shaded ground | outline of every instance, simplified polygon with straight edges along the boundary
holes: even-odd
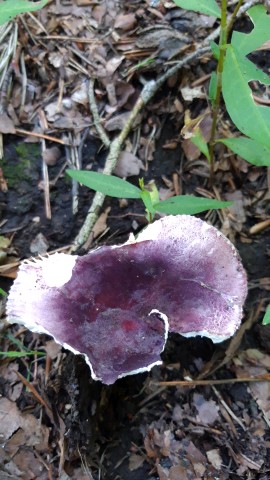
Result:
[[[31,333],[22,327],[2,325],[1,351],[30,349],[45,352],[43,356],[3,357],[0,368],[0,439],[3,447],[0,452],[0,479],[146,480],[245,479],[267,480],[270,476],[270,382],[251,382],[251,377],[268,374],[270,366],[270,327],[261,327],[261,320],[270,296],[269,229],[251,235],[250,228],[269,217],[269,186],[266,169],[253,167],[220,147],[216,151],[215,187],[212,191],[208,186],[209,169],[206,161],[191,150],[191,144],[181,141],[180,130],[183,126],[183,115],[189,108],[194,118],[207,110],[204,86],[201,98],[184,100],[182,88],[209,73],[213,67],[213,61],[204,56],[204,60],[186,68],[160,92],[143,113],[140,124],[129,137],[124,149],[133,152],[146,183],[154,178],[162,199],[174,194],[191,193],[207,196],[219,195],[224,199],[234,199],[234,206],[230,209],[201,216],[219,228],[236,243],[248,273],[250,287],[243,325],[231,342],[215,345],[205,339],[189,340],[172,335],[163,355],[164,364],[149,373],[125,378],[108,387],[92,381],[89,370],[82,359],[62,350],[48,337]],[[21,83],[13,73],[12,93],[8,105],[8,112],[17,128],[38,131],[41,115],[34,116],[35,109],[42,105],[48,125],[42,131],[57,138],[72,137],[81,167],[99,170],[104,166],[105,151],[96,135],[86,100],[65,110],[62,102],[61,112],[55,110],[64,80],[64,99],[68,100],[77,89],[82,96],[85,79],[83,72],[72,76],[69,70],[71,61],[80,52],[94,64],[89,66],[82,58],[81,65],[86,69],[93,68],[99,81],[95,90],[102,117],[107,121],[130,109],[141,85],[141,73],[129,70],[146,57],[155,61],[142,74],[150,78],[164,69],[163,61],[174,57],[175,51],[183,46],[179,38],[167,33],[164,49],[156,47],[160,32],[142,43],[140,30],[158,23],[180,31],[194,30],[194,22],[198,22],[197,40],[215,27],[202,25],[200,17],[187,15],[182,18],[173,6],[154,9],[148,1],[106,4],[79,6],[73,2],[53,2],[36,17],[46,26],[47,33],[28,15],[18,21],[21,45],[25,48],[28,82],[37,89],[34,99],[30,97],[20,111]],[[9,241],[1,249],[3,264],[0,268],[2,288],[7,289],[15,275],[19,259],[70,246],[83,222],[93,196],[88,189],[80,187],[76,193],[63,171],[66,163],[71,161],[72,150],[60,144],[58,154],[53,154],[53,165],[48,165],[51,219],[46,216],[44,186],[44,145],[23,142],[16,135],[4,135],[4,154],[1,164],[4,179],[8,181],[8,189],[2,187],[0,194],[1,221],[0,235]],[[145,224],[142,206],[137,202],[106,199],[99,228],[89,242],[92,246],[124,242],[131,231],[136,234]],[[66,43],[48,38],[49,34],[88,37],[89,42],[96,35],[99,42],[79,45],[78,41]],[[207,379],[206,384],[168,387],[159,382],[189,379]],[[108,72],[101,71],[116,62],[120,51],[125,52],[110,84]],[[118,26],[113,45],[104,41],[104,35],[116,21]],[[123,82],[114,106],[109,85],[115,84]],[[71,211],[76,197],[79,201],[77,214]],[[137,185],[138,174],[131,174],[130,181]],[[122,173],[126,177],[129,165],[124,164]],[[225,383],[234,378],[243,379],[238,383]],[[269,65],[265,55],[261,58],[265,68]],[[46,149],[56,145],[46,140]],[[205,129],[210,128],[206,114]],[[220,129],[226,128],[222,118]],[[36,41],[41,34],[44,41]],[[131,16],[123,19],[123,13]]]

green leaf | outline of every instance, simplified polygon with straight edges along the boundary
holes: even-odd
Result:
[[[260,69],[256,67],[256,65],[247,58],[246,57],[242,57],[239,53],[237,49],[235,49],[235,53],[238,64],[241,71],[244,79],[248,82],[251,80],[255,80],[260,82],[261,84],[270,85],[270,77]],[[270,32],[269,34],[269,39],[270,37]]]
[[[215,42],[211,40],[209,43],[214,57],[217,61],[218,60],[220,55],[220,49],[219,45]]]
[[[225,60],[222,80],[223,86],[223,95],[227,110],[231,118],[239,130],[247,136],[255,140],[270,149],[270,111],[269,107],[258,105],[254,101],[251,90],[247,82],[251,80],[262,79],[261,75],[256,68],[251,67],[249,61],[243,59],[234,47],[230,45],[227,49]],[[245,64],[247,68],[243,70]]]
[[[178,6],[184,9],[189,10],[195,11],[201,13],[219,18],[221,17],[221,14],[220,9],[216,1],[214,0],[174,0],[174,3]]]
[[[270,149],[269,149],[255,140],[245,137],[240,137],[236,138],[220,139],[216,140],[216,141],[224,144],[234,152],[250,163],[257,166],[270,166]]]
[[[17,15],[22,13],[34,11],[38,10],[45,6],[48,0],[40,0],[39,2],[35,2],[27,0],[2,0],[0,4],[0,26],[9,21]]]
[[[182,196],[176,196],[155,204],[154,207],[157,211],[165,213],[174,215],[181,214],[188,214],[190,215],[199,213],[207,210],[224,208],[230,206],[234,202],[228,202],[186,195]]]
[[[151,181],[148,185],[148,186],[150,190],[149,192],[150,194],[152,205],[159,202],[159,193],[154,181]]]
[[[94,190],[102,193],[109,196],[119,198],[141,198],[141,190],[137,187],[126,181],[117,177],[103,174],[98,172],[73,170],[68,169],[66,171],[69,176],[86,186]]]
[[[0,289],[0,295],[5,296],[3,297],[7,297],[7,293],[1,288]]]
[[[212,104],[216,97],[217,85],[217,76],[216,72],[212,72],[209,85],[209,98]]]
[[[268,305],[266,309],[265,315],[264,316],[262,322],[263,325],[267,325],[270,324],[270,305]]]
[[[145,189],[141,191],[141,198],[145,206],[147,211],[151,214],[154,214],[155,212],[155,210],[152,203],[151,199],[150,192]]]
[[[267,13],[267,9],[262,5],[258,5],[249,9],[247,13],[254,25],[253,30],[248,34],[237,32],[233,32],[231,43],[242,55],[246,55],[255,50],[264,43],[270,38],[270,17]]]
[[[30,356],[31,355],[44,356],[45,354],[44,352],[34,351],[22,351],[24,352],[13,351],[1,352],[0,350],[0,355],[13,358],[18,357]]]
[[[210,161],[210,156],[207,142],[206,141],[202,134],[202,133],[199,127],[197,127],[194,131],[192,136],[190,139],[193,144],[207,157],[208,161]]]

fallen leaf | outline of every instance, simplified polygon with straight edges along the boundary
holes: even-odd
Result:
[[[38,233],[31,242],[30,245],[30,252],[34,255],[41,255],[46,253],[49,247],[49,243],[45,237],[42,233]]]
[[[15,134],[16,132],[16,130],[13,122],[6,113],[2,113],[1,115],[0,113],[0,132],[4,134]]]
[[[134,13],[129,13],[131,14],[121,14],[117,16],[114,27],[117,29],[121,29],[125,31],[128,31],[132,29],[136,24],[136,17]]]
[[[192,101],[197,98],[205,98],[206,96],[206,94],[204,90],[203,92],[203,87],[201,86],[192,88],[188,87],[184,87],[180,89],[184,100],[187,101]]]
[[[48,447],[48,443],[49,429],[40,423],[34,416],[35,415],[21,413],[15,402],[12,402],[3,396],[0,400],[0,437],[1,443],[7,442],[14,432],[21,428],[24,432],[26,440],[25,441],[28,446],[33,446],[42,450],[46,450]]]
[[[212,425],[219,417],[219,409],[217,405],[213,400],[208,400],[210,401],[204,399],[203,395],[194,392],[193,399],[196,408],[198,412],[198,421],[205,425]]]
[[[211,464],[216,470],[220,470],[222,465],[222,460],[220,454],[220,450],[218,449],[213,449],[206,452],[207,458],[208,460]]]
[[[53,146],[53,147],[45,149],[42,153],[42,155],[43,159],[48,166],[52,166],[56,165],[57,162],[61,156],[61,151],[57,146]]]
[[[131,153],[126,151],[122,151],[119,156],[119,158],[115,169],[114,170],[114,174],[122,178],[132,176],[138,176],[140,172],[140,170],[144,170],[145,169],[143,164],[141,160],[137,157]]]
[[[142,455],[135,454],[131,454],[129,458],[129,470],[132,471],[136,470],[141,467],[144,461],[144,457],[140,456]]]

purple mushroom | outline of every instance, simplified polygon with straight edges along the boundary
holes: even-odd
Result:
[[[164,349],[169,331],[189,337],[199,335],[208,337],[217,343],[231,337],[240,325],[243,304],[247,293],[247,282],[246,275],[236,249],[218,230],[198,218],[182,215],[165,217],[146,227],[136,240],[132,240],[121,246],[99,248],[82,257],[58,254],[36,261],[28,261],[22,264],[9,296],[7,306],[9,321],[21,323],[32,331],[49,334],[59,343],[76,354],[83,354],[94,378],[110,385],[123,376],[148,370],[160,363],[160,354]]]

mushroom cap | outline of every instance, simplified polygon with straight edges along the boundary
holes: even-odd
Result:
[[[216,343],[230,337],[239,326],[242,315],[242,308],[247,292],[247,281],[245,272],[236,250],[229,240],[213,227],[193,216],[167,216],[146,227],[136,240],[117,247],[101,247],[82,257],[58,254],[33,262],[26,262],[20,267],[18,275],[11,289],[7,305],[8,319],[25,325],[32,331],[50,334],[56,341],[77,354],[83,354],[91,370],[93,378],[107,384],[114,383],[116,379],[126,375],[148,370],[160,362],[160,354],[164,348],[169,330],[186,336],[205,335]]]

